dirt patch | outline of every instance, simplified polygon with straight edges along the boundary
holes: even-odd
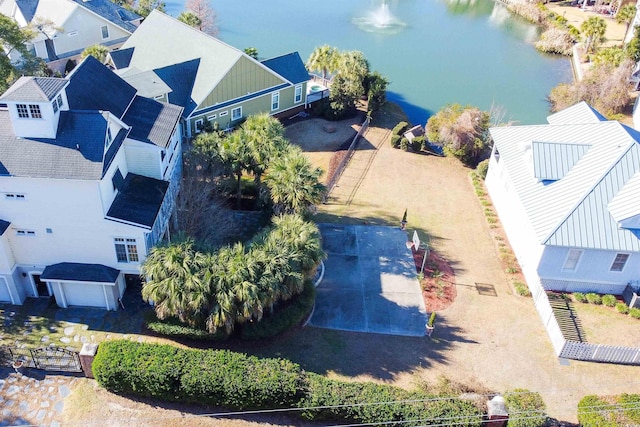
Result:
[[[419,280],[422,290],[425,306],[427,312],[440,311],[450,306],[455,300],[457,293],[455,282],[455,272],[446,259],[431,249],[424,264],[423,278]],[[421,248],[419,251],[412,250],[415,265],[417,273],[421,271],[426,250]]]

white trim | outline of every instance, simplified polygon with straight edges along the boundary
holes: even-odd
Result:
[[[227,111],[223,111],[218,114],[219,117],[223,117],[228,115],[228,109]]]
[[[614,257],[614,259],[611,263],[610,265],[609,272],[618,273],[622,273],[631,255],[630,253],[624,252],[617,252]],[[626,255],[626,257],[622,265],[620,270],[614,270],[613,267],[616,262],[617,258],[622,255],[622,256]]]
[[[11,303],[12,305],[16,305],[16,303],[10,287],[5,277],[0,277],[1,280],[4,281],[7,291],[10,297]]]
[[[242,119],[243,115],[242,108],[242,106],[239,106],[232,109],[231,110],[231,120],[234,121]],[[239,117],[234,117],[234,113],[238,110],[239,110]]]
[[[204,125],[204,121],[201,117],[200,119],[196,119],[194,122],[195,133],[199,133],[202,132],[202,129]]]
[[[294,86],[294,104],[297,104],[302,102],[302,91],[303,85],[301,84],[299,84]],[[298,88],[300,92],[299,99],[295,99],[297,98],[297,94]]]
[[[63,308],[68,308],[68,305],[66,297],[62,284],[63,283],[59,281],[57,282],[59,291],[62,299]]]
[[[580,263],[581,260],[585,250],[573,248],[570,248],[568,251],[562,266],[561,270],[564,272],[576,272]],[[578,252],[579,254],[575,263],[573,267],[574,268],[566,268],[568,260],[569,262],[570,255],[575,252]]]
[[[271,95],[271,105],[270,103],[271,110],[272,112],[280,109],[280,91],[276,91],[278,92],[273,92]],[[274,98],[277,98],[277,102],[274,102]],[[275,109],[274,107],[275,104]]]
[[[106,288],[103,284],[102,287],[103,293],[105,300],[105,302],[106,310],[110,310],[109,305],[108,297],[107,295]]]

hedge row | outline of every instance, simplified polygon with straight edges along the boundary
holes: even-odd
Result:
[[[429,420],[447,420],[461,426],[482,426],[482,413],[472,402],[459,399],[433,399],[423,392],[410,392],[393,386],[371,383],[352,383],[328,379],[316,374],[303,372],[296,363],[280,359],[264,359],[224,350],[186,350],[167,345],[148,344],[122,340],[102,342],[93,364],[93,373],[100,385],[113,392],[172,401],[179,401],[244,410],[288,407],[309,408],[296,414],[308,420],[323,421],[341,421],[393,425],[394,420],[405,426],[429,424]]]
[[[586,427],[620,427],[632,425],[638,425],[640,422],[640,394],[623,394],[618,396],[609,396],[605,398],[600,396],[592,395],[585,396],[578,404],[578,420],[581,426]]]

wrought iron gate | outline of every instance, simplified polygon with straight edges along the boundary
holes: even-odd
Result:
[[[45,347],[33,349],[4,346],[0,348],[0,365],[11,367],[16,361],[21,361],[23,367],[52,371],[77,372],[82,372],[79,356],[77,352],[58,347]]]

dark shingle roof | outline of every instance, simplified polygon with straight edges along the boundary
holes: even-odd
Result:
[[[10,222],[4,220],[0,220],[0,236],[4,234],[4,233],[8,228],[10,226]]]
[[[20,10],[27,23],[29,23],[33,18],[37,9],[38,3],[39,5],[39,0],[17,0],[16,3],[17,6]]]
[[[64,262],[62,263],[54,264],[46,267],[41,275],[41,280],[55,280],[68,281],[87,282],[110,283],[115,283],[121,271],[101,264],[89,264]]]
[[[5,101],[40,102],[47,102],[53,99],[64,87],[68,82],[65,78],[42,77],[28,77],[22,76],[5,93],[0,96],[0,100]]]
[[[103,114],[98,112],[79,112],[61,111],[58,129],[58,135],[56,139],[39,138],[18,138],[13,134],[9,111],[0,111],[0,143],[0,175],[74,179],[100,179],[103,174],[103,162],[106,133],[107,121]],[[116,145],[115,141],[112,146]]]
[[[161,147],[167,147],[176,125],[181,116],[182,108],[174,105],[159,102],[152,99],[136,96],[132,104],[123,118],[124,122],[132,127],[129,134],[130,138],[140,141],[154,144]]]
[[[121,49],[110,52],[110,56],[116,69],[127,68],[129,65],[135,48],[128,48],[124,49]]]
[[[178,105],[184,108],[183,113],[183,117],[188,117],[195,109],[197,105],[191,97],[193,87],[199,67],[200,59],[195,59],[166,67],[153,70],[172,90],[169,94],[169,101],[171,104]]]
[[[293,84],[297,84],[305,82],[309,80],[309,74],[305,67],[304,63],[298,53],[297,51],[280,56],[262,61],[262,64],[275,72]]]
[[[151,228],[155,221],[165,196],[169,183],[164,181],[129,173],[125,179],[124,185],[122,191],[118,193],[107,214],[107,218],[145,226]]]
[[[69,78],[70,82],[66,90],[70,109],[83,110],[97,110],[108,111],[117,117],[121,119],[136,94],[136,90],[112,71],[91,56],[88,56],[74,71]]]
[[[82,0],[73,0],[74,2],[108,20],[114,24],[132,33],[137,29],[136,25],[132,24],[131,21],[139,20],[142,17],[122,7],[109,0],[92,0],[88,1]]]

